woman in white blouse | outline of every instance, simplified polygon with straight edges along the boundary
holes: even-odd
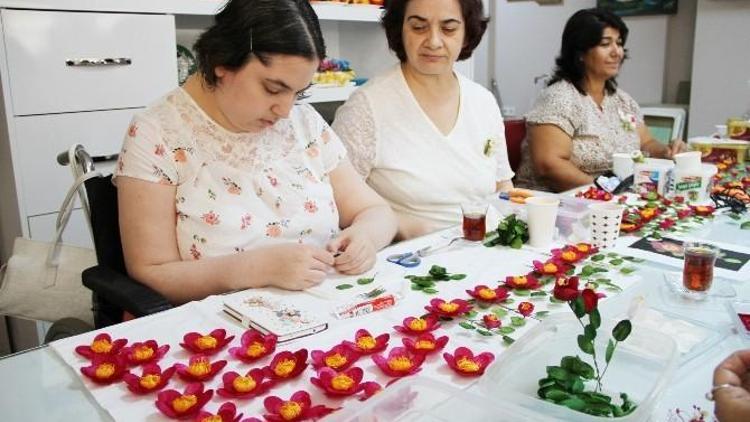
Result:
[[[127,269],[131,276],[178,303],[230,290],[271,285],[297,291],[321,282],[331,270],[354,275],[373,267],[376,251],[391,242],[396,230],[396,219],[386,202],[362,181],[346,157],[345,149],[336,135],[310,106],[294,106],[298,96],[308,87],[321,59],[325,57],[325,48],[318,21],[308,0],[230,0],[195,45],[200,71],[184,84],[135,116],[126,137],[115,174],[118,191],[122,240]]]
[[[507,157],[502,116],[491,92],[453,71],[454,62],[469,58],[481,39],[487,25],[481,0],[395,0],[387,3],[383,19],[389,46],[399,58],[400,64],[364,85],[337,112],[333,128],[346,145],[354,166],[372,188],[390,203],[399,218],[399,238],[409,238],[460,223],[461,215],[460,203],[486,198],[497,191],[510,189],[513,175]]]

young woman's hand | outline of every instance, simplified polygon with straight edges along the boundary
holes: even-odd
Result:
[[[346,274],[360,274],[372,268],[375,264],[377,248],[367,235],[367,232],[354,226],[350,227],[342,231],[339,236],[328,243],[327,248],[330,253],[337,254],[335,258],[334,267],[339,273]]]
[[[334,258],[332,253],[321,248],[313,246],[290,243],[263,248],[258,257],[259,263],[264,269],[263,274],[268,285],[288,290],[303,290],[314,286],[325,280],[327,274],[334,264]]]

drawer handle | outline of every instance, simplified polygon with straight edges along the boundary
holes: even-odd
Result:
[[[92,58],[70,59],[66,60],[66,65],[73,67],[89,67],[112,66],[126,66],[132,64],[132,59],[125,57],[119,58]]]

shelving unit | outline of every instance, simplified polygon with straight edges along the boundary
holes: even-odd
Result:
[[[318,103],[329,102],[346,101],[349,97],[357,88],[356,86],[352,85],[340,87],[316,87],[314,86],[310,88],[310,97],[307,98],[301,101],[301,103]]]

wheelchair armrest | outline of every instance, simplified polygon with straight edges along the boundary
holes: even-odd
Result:
[[[82,271],[82,280],[84,285],[105,300],[137,317],[148,315],[169,309],[174,306],[159,293],[147,286],[130,278],[126,275],[101,264]]]

